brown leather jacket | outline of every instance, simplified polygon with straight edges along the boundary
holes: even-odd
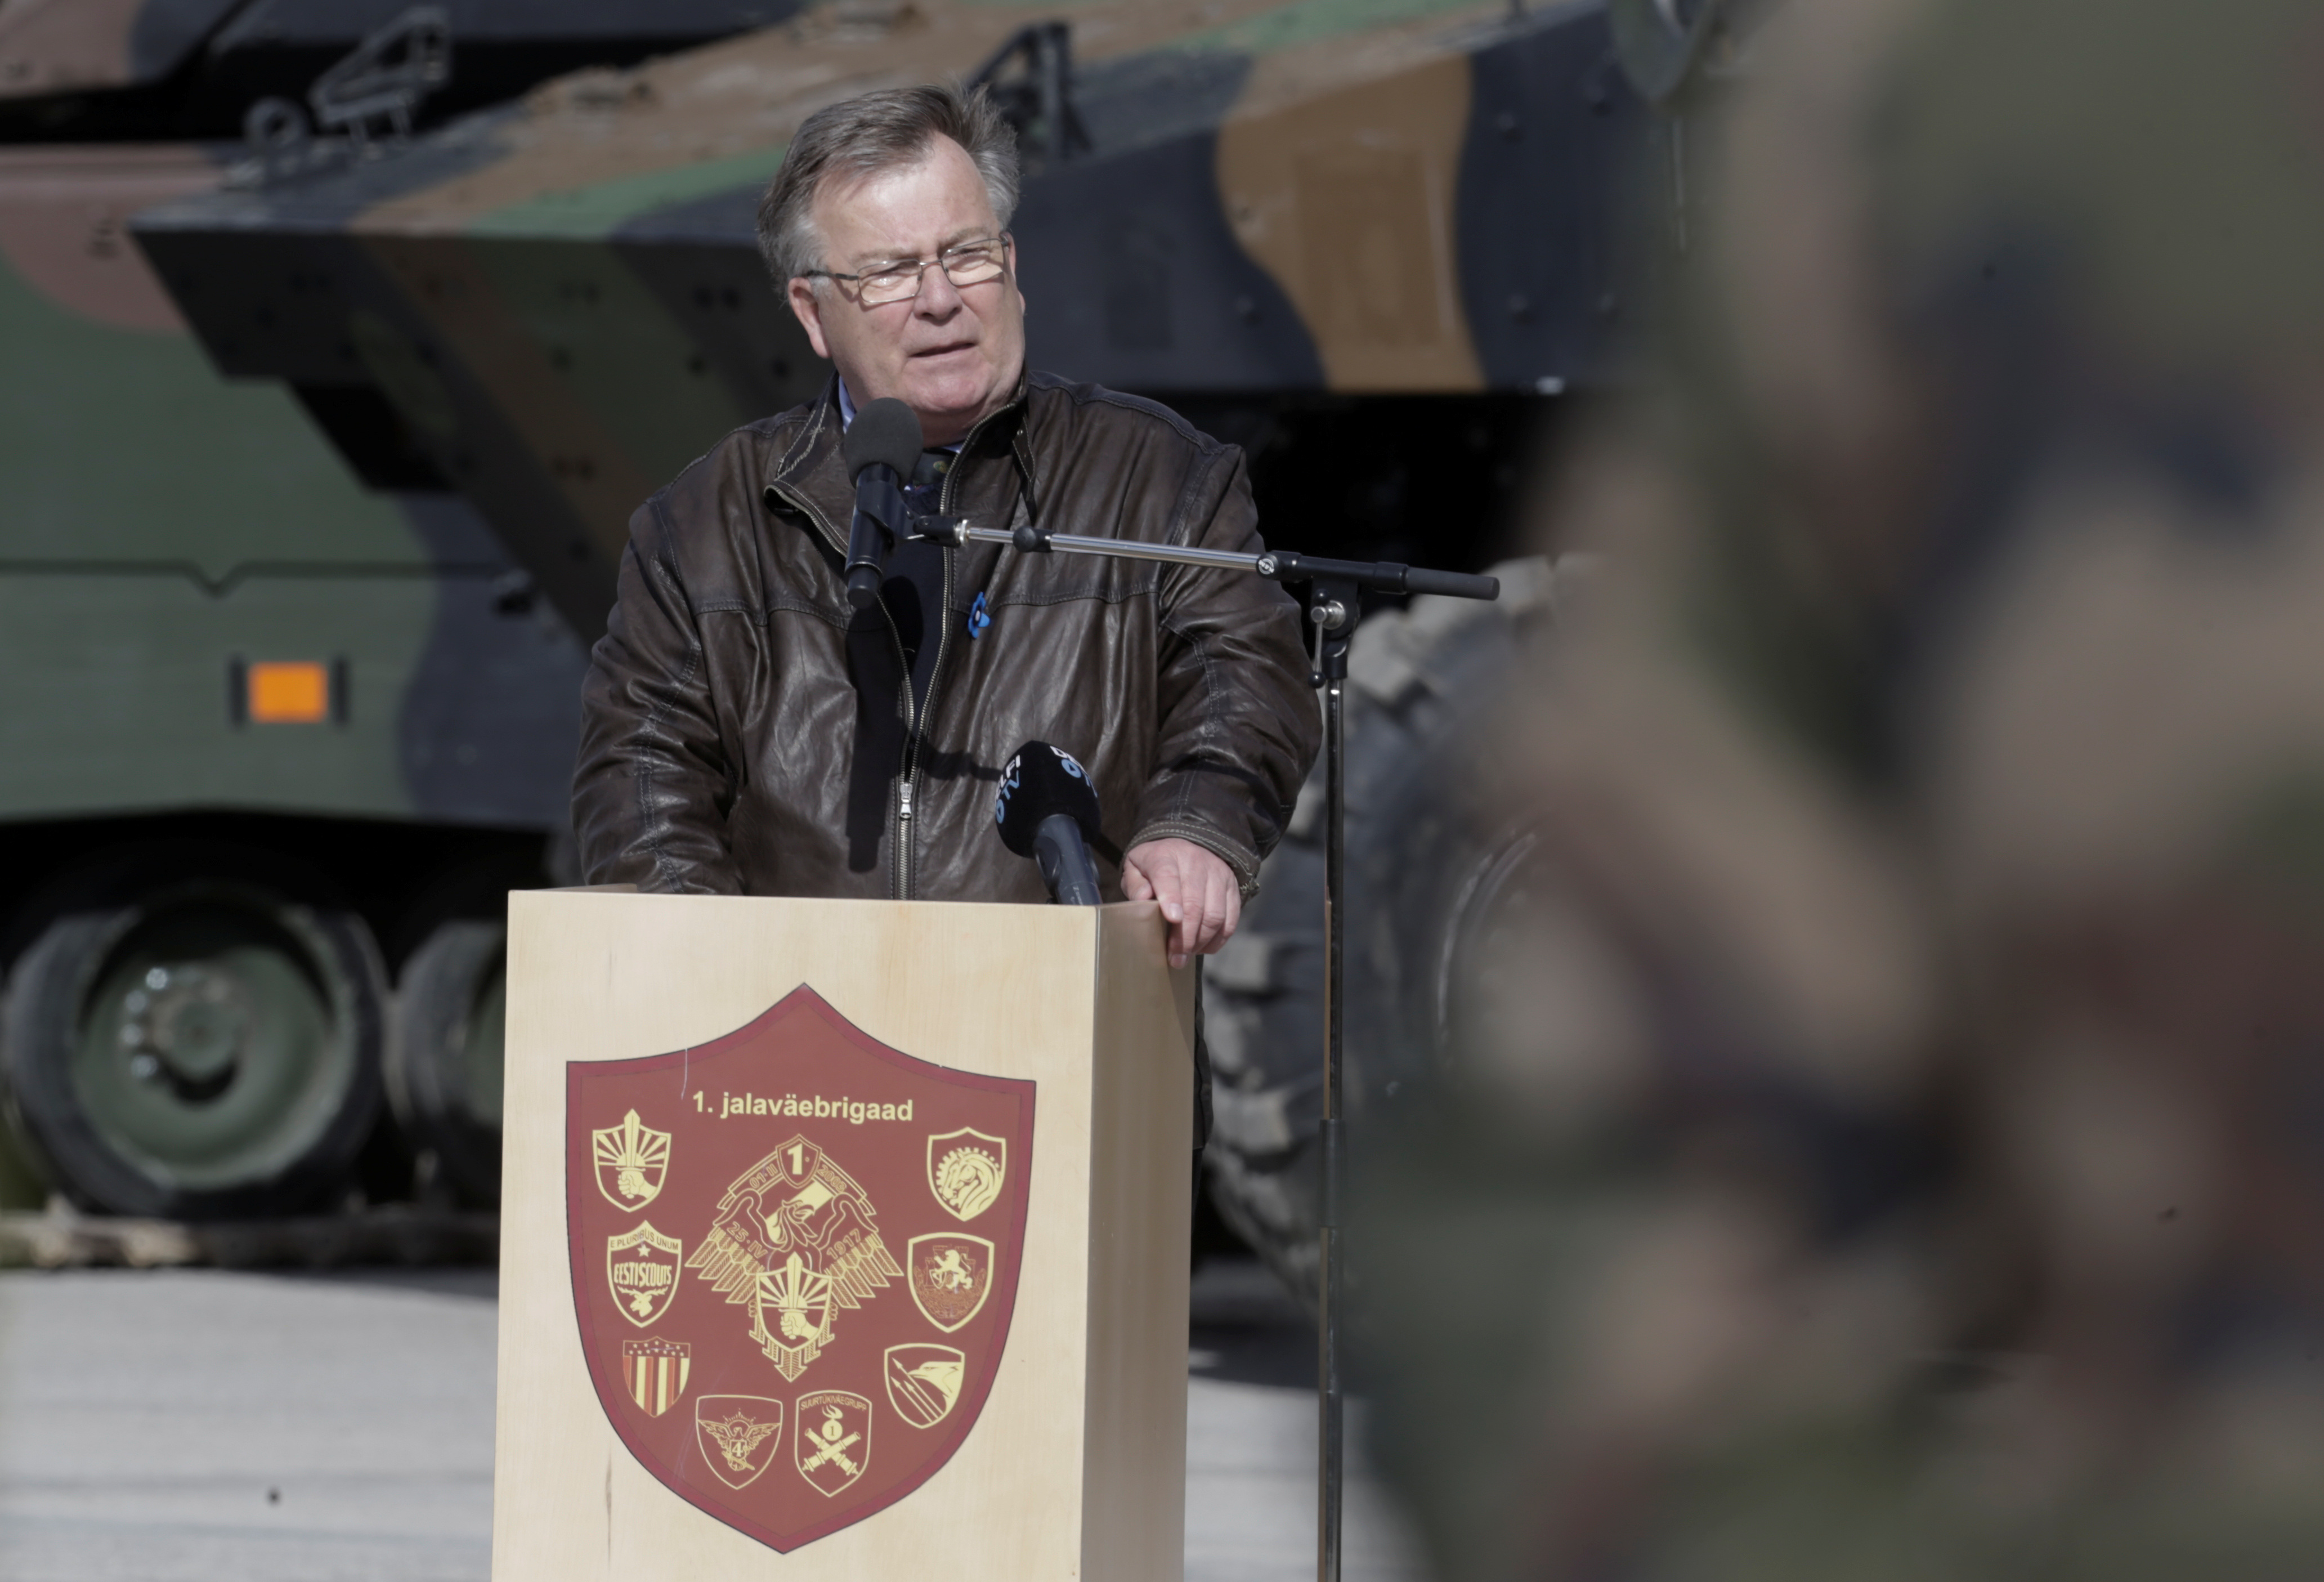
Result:
[[[1097,857],[1109,898],[1118,898],[1120,854],[1145,839],[1181,836],[1224,857],[1249,893],[1319,745],[1296,603],[1275,585],[1241,574],[1098,557],[1025,554],[990,544],[946,550],[947,608],[924,718],[917,720],[901,653],[885,609],[851,610],[841,575],[853,493],[842,464],[835,381],[817,402],[736,430],[636,512],[612,616],[586,681],[573,818],[589,882],[633,883],[649,891],[1036,902],[1047,896],[1035,865],[1002,846],[991,813],[999,769],[1030,738],[1065,748],[1092,772],[1108,837]],[[1036,373],[1011,404],[976,425],[944,483],[940,511],[992,526],[1031,520],[1056,531],[1255,551],[1261,546],[1242,457],[1153,402]],[[972,637],[967,615],[979,590],[991,623]]]

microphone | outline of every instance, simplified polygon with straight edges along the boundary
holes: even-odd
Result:
[[[995,801],[994,815],[1003,844],[1019,856],[1035,857],[1054,900],[1062,904],[1095,906],[1102,902],[1099,883],[1086,842],[1101,837],[1100,803],[1085,770],[1072,756],[1047,744],[1037,741],[1026,743],[1003,768]]]
[[[860,408],[842,439],[843,458],[856,492],[845,569],[848,603],[858,611],[868,607],[877,599],[888,553],[906,525],[907,508],[900,486],[912,475],[922,449],[922,429],[916,413],[899,398],[881,398]]]

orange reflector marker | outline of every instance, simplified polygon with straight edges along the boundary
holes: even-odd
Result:
[[[318,661],[261,661],[249,664],[246,673],[247,716],[253,723],[321,724],[330,717],[329,668]]]

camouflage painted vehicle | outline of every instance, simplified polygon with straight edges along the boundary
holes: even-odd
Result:
[[[492,916],[507,884],[542,882],[564,818],[580,647],[469,504],[364,403],[221,379],[123,227],[138,208],[252,178],[253,150],[227,140],[263,105],[272,159],[293,143],[315,169],[355,161],[396,132],[587,60],[624,61],[781,14],[780,5],[571,4],[545,32],[538,7],[234,0],[10,0],[0,7],[0,653],[13,680],[0,707],[0,948],[12,967],[1,1042],[10,1117],[30,1160],[0,1159],[0,1190],[21,1204],[52,1185],[88,1208],[193,1216],[267,1214],[343,1191],[380,1115],[381,1062],[393,1028],[423,1087],[447,1049],[465,1050],[482,1124],[464,1126],[458,1103],[402,1105],[447,1179],[479,1194],[493,1189],[494,1020],[470,1008],[489,999],[493,953],[467,920]],[[382,1140],[368,1189],[409,1187],[411,1166]],[[389,971],[401,967],[407,1004],[392,1015]]]
[[[1615,197],[1655,136],[1600,4],[1532,10],[1499,0],[1219,0],[1193,8],[1093,0],[1066,9],[966,0],[843,0],[761,32],[629,70],[576,75],[358,167],[164,203],[134,227],[181,310],[229,374],[282,381],[309,402],[364,402],[394,420],[384,447],[423,457],[472,501],[585,640],[601,628],[633,507],[729,429],[815,395],[827,376],[766,275],[752,234],[757,199],[804,116],[853,91],[945,76],[989,83],[1017,124],[1028,176],[1015,218],[1034,364],[1158,397],[1249,450],[1272,542],[1476,569],[1499,551],[1528,457],[1576,393],[1614,378],[1635,265]],[[1213,971],[1212,1035],[1220,1077],[1213,1169],[1235,1225],[1296,1277],[1311,1239],[1320,862],[1311,818],[1297,821],[1241,938]],[[1358,768],[1357,842],[1418,816],[1430,788],[1409,772],[1414,749],[1463,711],[1530,601],[1514,599],[1473,623],[1420,606],[1380,624],[1360,667],[1383,720]],[[1463,837],[1425,887],[1404,882],[1378,949],[1393,961],[1433,960],[1447,911],[1485,853]],[[1397,971],[1379,979],[1352,1059],[1376,1090],[1426,1053],[1387,1014],[1414,985]]]
[[[625,64],[781,19],[798,9],[793,0],[667,0],[651,7],[604,0],[563,0],[552,6],[486,0],[8,0],[0,6],[0,142],[224,141],[241,138],[252,107],[272,97],[299,102],[319,88],[327,99],[358,73],[409,60],[406,44],[418,40],[423,55],[456,45],[457,70],[439,75],[423,103],[411,106],[411,125],[423,126],[520,95],[547,78],[582,68]]]

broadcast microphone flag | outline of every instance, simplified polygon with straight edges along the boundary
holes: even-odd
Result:
[[[1034,857],[1054,898],[1062,904],[1098,905],[1102,898],[1087,844],[1101,837],[1101,807],[1086,771],[1073,756],[1048,744],[1034,740],[1024,745],[1003,768],[993,812],[1002,842],[1018,856]]]

